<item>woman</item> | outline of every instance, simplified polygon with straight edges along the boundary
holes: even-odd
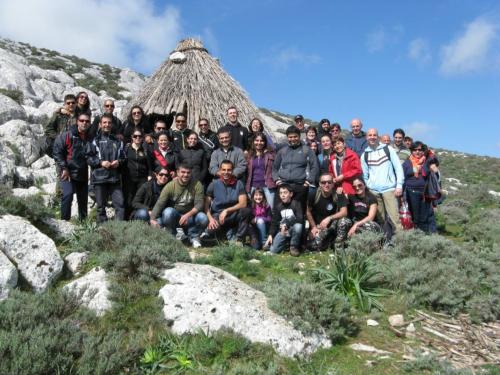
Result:
[[[126,165],[123,177],[123,187],[125,202],[125,218],[129,218],[133,210],[132,203],[137,192],[140,187],[152,177],[153,169],[152,156],[147,152],[147,148],[143,146],[143,133],[139,130],[135,130],[132,135],[132,142],[125,147]]]
[[[435,232],[435,228],[432,224],[432,203],[424,199],[424,190],[427,182],[430,175],[431,171],[436,171],[439,164],[433,153],[427,153],[428,150],[426,145],[419,141],[415,141],[410,147],[411,155],[403,164],[403,170],[405,178],[404,186],[405,196],[406,197],[415,227],[427,233]]]
[[[265,134],[265,135],[267,139],[267,143],[271,149],[275,150],[275,146],[273,142],[271,137],[267,134],[265,132],[263,124],[261,120],[257,118],[253,118],[250,123],[248,127],[249,133],[249,148],[251,149],[253,144],[253,140],[256,134],[261,133]]]
[[[332,144],[341,136],[341,128],[340,124],[336,123],[334,123],[331,127],[330,136],[331,134]]]
[[[186,136],[186,148],[180,151],[179,156],[179,164],[185,164],[189,165],[192,169],[192,178],[199,181],[203,184],[205,180],[208,169],[208,162],[205,151],[198,141],[198,136],[193,130]]]
[[[148,119],[143,110],[140,106],[134,105],[131,109],[127,118],[123,126],[124,130],[123,133],[124,139],[124,143],[126,144],[131,142],[131,136],[135,129],[139,129],[143,134],[148,135],[152,133],[152,129]]]
[[[333,156],[334,152],[331,139],[328,134],[323,134],[320,139],[321,145],[321,151],[318,155],[318,159],[320,171],[320,175],[324,173],[329,173],[330,169],[330,165],[332,156]]]
[[[77,119],[79,115],[83,113],[89,115],[90,118],[92,114],[90,107],[90,103],[89,98],[87,93],[83,91],[81,91],[76,96],[77,100],[75,110],[75,115]]]
[[[373,232],[380,233],[381,229],[380,225],[375,221],[377,213],[377,198],[370,192],[366,189],[366,185],[361,177],[355,177],[352,182],[355,194],[348,196],[348,208],[349,216],[354,224],[349,231],[347,236],[351,237],[356,233],[368,230]]]
[[[273,207],[276,185],[272,177],[272,168],[275,156],[274,152],[268,145],[266,136],[262,133],[258,133],[254,135],[252,146],[248,155],[246,190],[248,194],[251,194],[255,188],[261,188],[264,192],[267,201],[271,207]]]
[[[153,151],[153,157],[155,169],[159,166],[168,170],[171,179],[175,177],[176,173],[176,169],[178,164],[178,156],[176,152],[174,152],[173,145],[171,142],[170,136],[166,133],[160,133],[157,137],[157,145]]]
[[[354,178],[362,175],[362,170],[360,160],[355,152],[345,146],[345,142],[342,137],[338,137],[334,144],[334,148],[335,152],[331,158],[330,168],[329,172],[334,178],[334,182],[337,188],[337,193],[341,192],[348,195],[356,194],[356,192],[353,186],[353,180]]]

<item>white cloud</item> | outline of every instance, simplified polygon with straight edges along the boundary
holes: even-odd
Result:
[[[424,65],[429,63],[432,59],[432,57],[429,46],[427,41],[422,38],[416,38],[410,42],[408,50],[408,57],[415,62],[420,65]]]
[[[496,24],[484,18],[477,18],[466,26],[465,31],[459,36],[448,44],[442,47],[442,62],[439,70],[446,75],[453,75],[479,71],[489,66],[491,69],[491,63],[498,64],[498,59],[491,56],[494,51],[494,44],[498,41],[497,30],[498,28]]]
[[[61,0],[49,0],[45,1],[35,0],[1,0],[0,5],[0,35],[14,40],[27,42],[36,46],[52,49],[68,54],[72,54],[94,61],[113,65],[130,67],[148,74],[161,63],[175,46],[180,34],[180,15],[177,8],[165,5],[159,9],[155,7],[152,0],[88,0],[78,3]]]
[[[430,143],[434,142],[437,137],[439,127],[424,121],[414,121],[414,122],[407,124],[402,127],[405,131],[406,135],[412,137],[414,141],[422,141],[425,143]]]
[[[219,53],[219,44],[217,39],[213,31],[210,27],[206,27],[203,31],[202,41],[203,41],[205,46],[209,51],[212,56],[217,56]]]
[[[390,45],[394,45],[398,43],[404,31],[403,27],[399,25],[393,27],[388,30],[384,27],[380,27],[369,33],[366,38],[366,46],[369,52],[373,53],[382,51],[386,46]]]
[[[281,49],[273,49],[269,55],[258,60],[262,63],[266,63],[270,64],[276,68],[286,70],[291,64],[310,65],[317,64],[321,62],[321,57],[316,54],[311,54],[305,53],[299,50],[295,47],[289,47]]]

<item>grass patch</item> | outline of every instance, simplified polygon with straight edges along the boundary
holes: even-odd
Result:
[[[12,99],[18,103],[19,104],[23,104],[24,96],[22,92],[23,91],[12,89],[0,88],[0,94],[2,94]]]

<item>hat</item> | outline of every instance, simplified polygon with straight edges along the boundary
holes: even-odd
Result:
[[[302,120],[305,118],[300,114],[299,114],[295,116],[295,120]]]

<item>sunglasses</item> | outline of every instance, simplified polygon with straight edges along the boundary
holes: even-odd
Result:
[[[364,185],[360,184],[356,184],[358,185],[353,185],[354,188],[359,189],[363,188]]]
[[[110,108],[111,106],[111,108],[115,106],[112,104],[106,104],[105,106],[106,108]]]
[[[132,115],[142,115],[142,112],[132,112]]]
[[[175,120],[176,123],[179,123],[186,122],[186,120]]]
[[[324,185],[325,184],[333,184],[333,181],[320,181],[320,184]]]
[[[142,135],[133,135],[132,138],[142,138]]]
[[[208,126],[208,123],[200,123],[199,126],[200,127]]]
[[[423,152],[423,150],[421,149],[415,149],[412,151]]]
[[[69,105],[73,105],[77,103],[74,101],[70,102],[67,102],[64,104]]]
[[[80,95],[79,98],[89,99],[88,98],[88,96],[82,95]]]
[[[156,130],[161,131],[162,130],[166,130],[166,127],[157,127]]]
[[[86,123],[90,123],[90,120],[88,120],[78,119],[78,122]]]
[[[158,173],[158,176],[163,177],[168,177],[168,174],[166,173]]]

